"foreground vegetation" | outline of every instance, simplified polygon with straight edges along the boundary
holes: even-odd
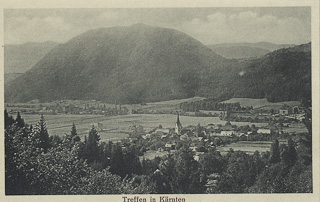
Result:
[[[72,127],[70,133],[61,138],[57,136],[49,136],[43,115],[36,126],[25,124],[19,113],[15,119],[8,115],[5,110],[5,190],[7,195],[62,194],[117,194],[126,193],[131,194],[138,193],[142,194],[153,193],[292,193],[300,192],[305,193],[312,192],[312,142],[311,119],[308,115],[304,120],[309,132],[301,135],[297,142],[289,139],[287,145],[280,145],[278,140],[274,139],[270,152],[261,153],[257,152],[250,156],[244,152],[230,150],[227,155],[223,156],[213,148],[202,154],[197,162],[194,158],[194,152],[190,150],[188,141],[183,142],[175,153],[149,160],[144,159],[140,162],[139,157],[143,151],[143,144],[129,142],[123,143],[101,142],[97,130],[93,127],[85,138],[81,140],[77,133],[76,126]]]

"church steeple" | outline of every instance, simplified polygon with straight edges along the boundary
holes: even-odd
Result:
[[[179,113],[177,113],[177,120],[175,128],[175,133],[179,135],[180,135],[181,129],[182,129],[182,125],[179,119]]]

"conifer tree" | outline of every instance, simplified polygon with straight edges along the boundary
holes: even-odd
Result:
[[[13,116],[9,116],[7,111],[6,108],[4,112],[5,122],[5,129],[9,126],[13,124],[15,121],[12,117]]]
[[[77,136],[77,133],[75,123],[73,123],[71,130],[71,137],[73,137]]]
[[[93,125],[90,131],[86,144],[86,149],[87,159],[90,163],[97,159],[99,156],[99,148],[98,143],[99,145],[100,136],[99,136],[97,131]]]
[[[280,162],[280,152],[279,143],[278,139],[274,139],[276,140],[272,143],[270,151],[271,153],[270,159],[270,163],[276,163]]]
[[[39,139],[39,142],[38,147],[43,149],[45,153],[48,151],[50,145],[49,134],[48,134],[45,120],[43,114],[41,114],[40,120],[37,125],[35,130],[36,135]]]
[[[176,176],[175,177],[175,182],[174,193],[188,194],[189,193],[202,193],[204,188],[204,184],[201,184],[204,182],[200,182],[200,166],[198,162],[194,160],[193,153],[186,144],[183,147],[178,150],[178,152],[176,152],[176,156],[175,161],[176,159],[175,172]]]
[[[18,112],[17,115],[16,122],[19,127],[22,128],[25,126],[24,119],[21,118],[20,112]]]

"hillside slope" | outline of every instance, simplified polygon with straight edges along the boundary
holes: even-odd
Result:
[[[226,97],[233,98],[231,97],[240,98],[267,98],[267,100],[272,102],[287,101],[292,101],[311,100],[311,43],[293,47],[276,50],[260,58],[251,61],[239,69],[235,68],[228,73],[221,75],[224,79],[219,82],[216,88],[212,89],[212,94],[218,95],[222,92],[230,92]],[[208,80],[214,79],[214,77]]]
[[[56,46],[59,44],[55,42],[48,41],[48,42],[39,43],[31,42],[19,45],[5,45],[4,48],[4,72],[7,73],[24,73],[29,70],[41,59]]]
[[[228,59],[216,54],[209,48],[198,41],[179,31],[139,24],[126,27],[117,27],[92,30],[82,34],[70,40],[66,43],[58,45],[43,58],[29,71],[5,85],[5,102],[24,102],[36,99],[43,101],[58,100],[63,99],[98,100],[111,103],[142,103],[194,97],[215,97],[220,99],[239,98],[266,98],[270,101],[292,101],[311,100],[311,43],[277,50],[255,59],[245,60]]]
[[[96,99],[110,102],[135,103],[166,100],[191,97],[195,96],[200,87],[202,77],[211,69],[220,68],[225,59],[215,53],[205,45],[183,33],[174,30],[138,24],[126,27],[103,28],[89,31],[74,38],[64,44],[60,44],[35,65],[32,69],[6,86],[5,97],[6,101],[15,102],[21,102],[37,99],[44,101],[62,99]]]
[[[268,53],[279,49],[292,47],[295,45],[289,44],[274,44],[266,42],[260,42],[256,43],[228,43],[209,45],[207,46],[210,48],[216,53],[226,58],[232,59],[247,58],[255,58],[260,57]]]

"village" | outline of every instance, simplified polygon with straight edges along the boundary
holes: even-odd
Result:
[[[171,124],[176,127],[163,127],[160,122],[157,127],[146,130],[140,125],[131,125],[126,133],[127,137],[119,138],[115,141],[120,141],[124,147],[133,144],[138,145],[140,149],[140,158],[147,158],[152,159],[158,156],[162,156],[176,151],[184,144],[188,144],[190,149],[195,153],[194,158],[198,160],[200,155],[207,152],[211,147],[225,154],[229,148],[236,148],[251,154],[257,150],[261,152],[267,151],[270,147],[265,147],[265,141],[270,146],[272,140],[276,137],[285,141],[289,137],[300,133],[306,130],[302,122],[305,113],[303,108],[295,105],[283,105],[277,108],[268,106],[256,107],[243,107],[238,103],[231,103],[226,105],[222,103],[218,110],[209,110],[197,109],[192,112],[180,104],[180,108],[170,108],[166,111],[159,109],[148,109],[148,104],[135,105],[134,109],[130,105],[112,104],[106,104],[95,100],[87,101],[75,101],[61,100],[48,103],[35,103],[17,104],[7,103],[6,106],[9,114],[15,114],[19,111],[24,114],[36,115],[40,114],[57,116],[68,114],[72,116],[83,115],[92,116],[90,115],[102,116],[94,124],[98,131],[100,131],[102,136],[110,131],[103,121],[103,116],[113,117],[115,116],[120,118],[128,115],[159,114],[169,114],[177,116],[176,122]],[[207,123],[200,122],[196,124],[182,126],[181,117],[197,117],[218,118],[221,122],[215,122],[213,118],[211,123]]]
[[[144,131],[142,126],[134,126],[134,130],[128,138],[122,140],[123,146],[130,144],[136,144],[141,145],[140,158],[147,158],[152,159],[158,156],[163,156],[167,154],[176,152],[184,144],[188,144],[190,149],[194,152],[194,156],[195,160],[199,160],[200,156],[205,153],[210,149],[215,149],[223,154],[228,152],[227,148],[238,149],[244,151],[249,154],[253,154],[255,151],[264,152],[269,151],[271,143],[274,138],[278,138],[282,144],[286,144],[287,139],[294,138],[299,135],[295,132],[291,132],[290,129],[300,125],[303,118],[302,109],[298,111],[297,107],[292,108],[284,106],[276,113],[272,110],[274,114],[264,114],[259,116],[265,116],[267,115],[274,118],[265,127],[258,127],[254,124],[238,126],[227,119],[225,124],[216,124],[212,123],[203,126],[199,123],[197,126],[191,125],[183,127],[180,118],[178,111],[177,114],[177,119],[175,124],[175,128],[164,128],[160,125],[147,133]],[[225,146],[233,144],[230,148]]]

